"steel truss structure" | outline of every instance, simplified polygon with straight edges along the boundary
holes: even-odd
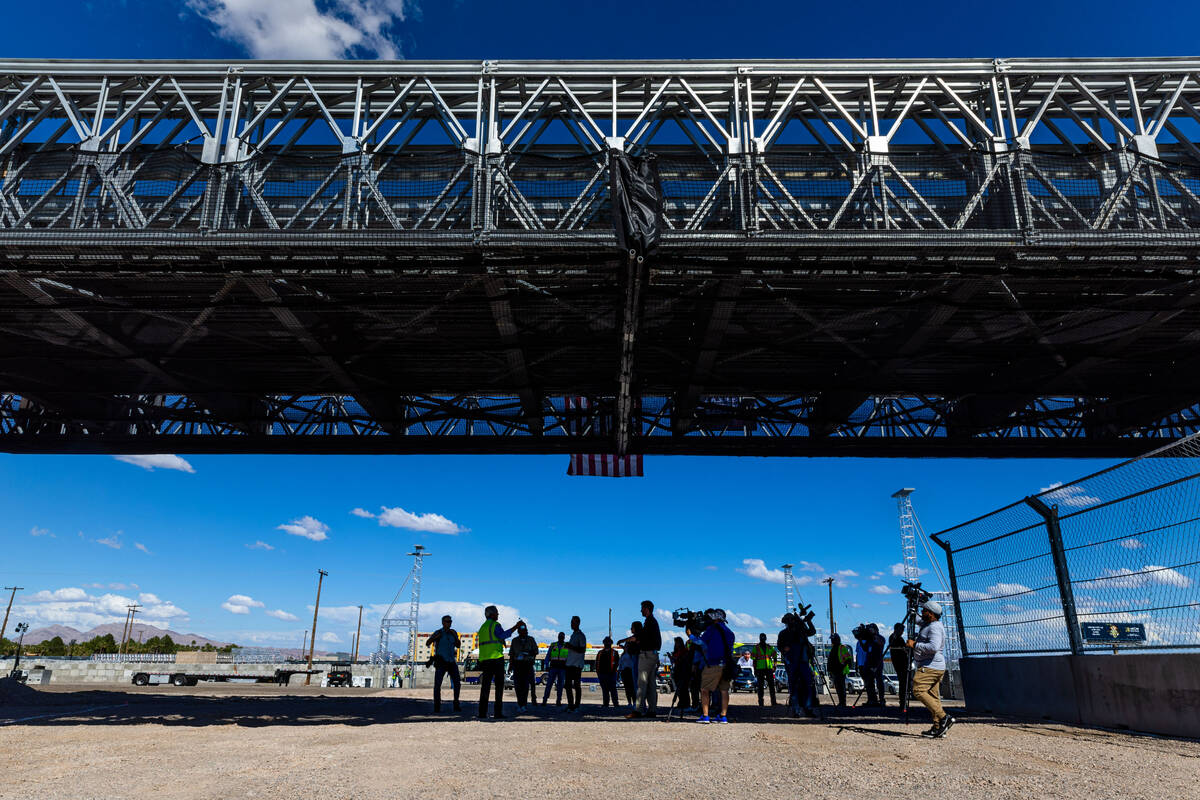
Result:
[[[1060,455],[1133,453],[1198,429],[1197,259],[1200,236],[1200,59],[803,62],[0,62],[0,448],[12,451],[137,452],[642,452],[646,453]],[[608,177],[613,152],[655,157],[662,183],[664,233],[654,255],[639,265],[615,249]]]

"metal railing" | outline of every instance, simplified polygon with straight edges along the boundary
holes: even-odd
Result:
[[[91,662],[108,663],[132,663],[136,662],[147,663],[174,663],[176,659],[175,654],[93,654],[90,658]]]
[[[1200,440],[1196,435],[1072,482],[1048,486],[1039,493],[932,536],[947,552],[964,655],[1102,651],[1114,645],[1086,642],[1080,628],[1087,623],[1143,625],[1146,639],[1137,648],[1160,649],[1200,648]]]

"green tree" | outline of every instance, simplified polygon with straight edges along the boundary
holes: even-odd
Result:
[[[177,652],[178,648],[171,638],[169,634],[165,634],[161,637],[160,644],[163,653],[170,654]]]
[[[58,657],[67,655],[67,648],[61,636],[56,636],[51,639],[42,643],[41,654],[50,657]]]

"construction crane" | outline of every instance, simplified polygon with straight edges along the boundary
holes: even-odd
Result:
[[[392,664],[393,654],[390,648],[391,631],[398,629],[406,629],[408,634],[406,652],[406,658],[409,669],[413,668],[416,657],[423,559],[431,554],[425,551],[425,547],[418,544],[408,555],[414,557],[413,566],[398,590],[381,621],[378,649],[372,659],[373,663]],[[407,616],[393,616],[406,586],[411,586],[411,596]]]

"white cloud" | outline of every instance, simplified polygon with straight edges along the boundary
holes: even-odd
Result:
[[[281,609],[274,610],[268,610],[264,612],[267,616],[286,621],[297,621],[298,617]]]
[[[1142,541],[1135,538],[1128,538],[1117,543],[1123,548],[1131,550],[1136,550],[1145,548],[1146,544]]]
[[[48,529],[35,526],[30,529],[30,535],[34,537],[43,537],[58,538]]]
[[[119,538],[121,534],[119,532],[111,536],[94,540],[97,543],[113,549],[121,549],[122,546]]]
[[[847,606],[848,607],[852,609],[859,609],[863,607],[863,605],[859,603],[848,603]]]
[[[1131,570],[1127,568],[1111,569],[1104,570],[1102,577],[1090,580],[1080,581],[1079,584],[1091,584],[1093,589],[1108,587],[1113,588],[1136,588],[1156,584],[1184,588],[1192,586],[1192,579],[1174,569],[1156,565],[1147,565],[1140,570]]]
[[[221,608],[233,614],[245,615],[250,613],[250,608],[263,608],[265,604],[250,597],[245,595],[236,594],[231,596],[221,604]]]
[[[717,571],[718,567],[714,565],[707,565],[703,568],[708,571]]]
[[[455,535],[466,532],[468,529],[457,524],[446,517],[432,512],[421,514],[413,513],[399,507],[390,508],[383,506],[380,515],[374,515],[361,509],[354,509],[351,513],[361,517],[377,519],[381,526],[393,527],[410,530],[447,535]]]
[[[764,623],[761,619],[749,614],[741,613],[730,610],[726,610],[726,615],[727,621],[732,627],[741,629],[760,628],[764,627]]]
[[[897,590],[882,584],[871,587],[869,591],[874,594],[883,595],[890,595],[897,591]]]
[[[842,578],[853,577],[858,577],[859,573],[851,569],[839,570],[833,574],[838,577]]]
[[[246,548],[251,549],[257,549],[269,551],[274,550],[275,547],[261,540],[258,540],[254,543],[245,545]]]
[[[735,570],[738,572],[752,578],[768,582],[782,584],[784,583],[784,574],[782,570],[778,569],[768,569],[765,564],[764,560],[758,559],[747,558],[742,561],[744,566]]]
[[[362,518],[374,519],[376,515],[362,508],[357,507],[352,509],[350,513],[355,516]]]
[[[135,604],[133,598],[111,593],[92,595],[77,587],[64,587],[52,591],[42,590],[22,598],[22,603],[13,605],[13,613],[35,627],[58,624],[86,631],[99,625],[125,620],[128,606]],[[138,597],[142,606],[137,622],[166,628],[174,620],[188,617],[187,612],[170,602],[162,600],[154,594],[144,593]]]
[[[905,577],[905,568],[903,563],[895,563],[889,568],[891,576],[901,577]],[[917,572],[918,576],[928,574],[929,570],[917,567]]]
[[[825,571],[821,565],[817,563],[805,561],[802,560],[797,563],[794,569],[802,571],[821,572]]]
[[[1099,497],[1088,495],[1082,486],[1076,485],[1063,486],[1060,481],[1040,489],[1038,493],[1047,493],[1045,497],[1055,504],[1072,507],[1086,507],[1101,502]]]
[[[673,624],[673,619],[672,612],[663,608],[655,608],[654,613],[655,616],[662,624],[669,625]]]
[[[327,534],[329,530],[328,526],[311,516],[306,515],[289,523],[278,525],[277,529],[292,535],[300,536],[315,541],[323,541],[328,538]]]
[[[134,547],[138,550],[148,555],[153,555],[144,544],[139,542],[135,542]]]
[[[1031,591],[1030,587],[1017,583],[1009,583],[998,583],[988,587],[987,591],[990,597],[997,597],[1021,594],[1027,593]]]
[[[884,572],[874,572],[869,576],[868,580],[878,580],[883,577]]]
[[[341,639],[335,632],[326,632],[320,635],[320,641],[327,643],[332,643],[334,644],[341,643]]]
[[[387,60],[397,59],[402,55],[393,38],[394,28],[406,19],[413,0],[335,0],[319,3],[315,0],[186,0],[188,7],[215,25],[220,35],[243,46],[252,57],[263,59],[316,59],[333,60],[348,57],[375,57]]]
[[[558,626],[561,624],[556,618],[549,616],[544,617],[546,623],[551,626]]]
[[[114,456],[117,460],[138,466],[149,471],[157,469],[174,470],[194,474],[195,470],[189,462],[179,456],[171,454],[138,454],[136,455],[120,455]]]

